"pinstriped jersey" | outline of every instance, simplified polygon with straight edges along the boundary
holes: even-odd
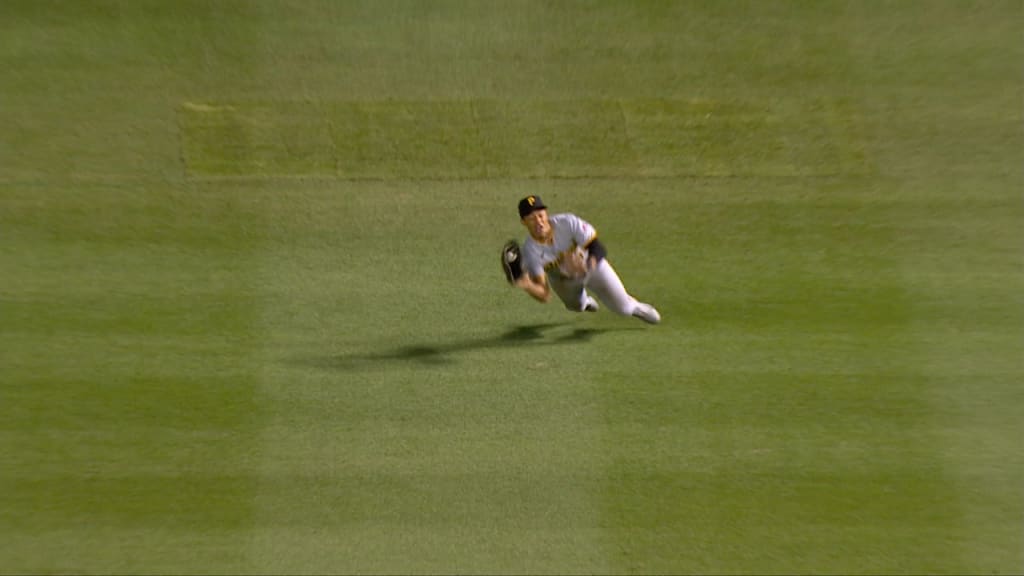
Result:
[[[524,270],[532,276],[539,276],[543,273],[552,274],[561,274],[560,266],[569,255],[578,249],[583,250],[586,258],[586,250],[597,235],[596,230],[587,222],[572,213],[561,213],[549,215],[549,222],[552,229],[552,240],[550,244],[541,244],[528,235],[523,243],[522,250]]]

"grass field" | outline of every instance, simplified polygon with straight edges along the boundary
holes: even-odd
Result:
[[[1018,574],[1024,572],[1024,42],[1024,4],[1018,1],[629,2],[321,1],[2,1],[0,14],[0,573],[483,573]],[[629,291],[660,308],[662,325],[539,305],[504,285],[497,254],[504,240],[524,235],[513,206],[521,196],[537,193],[556,211],[574,211],[596,225]]]

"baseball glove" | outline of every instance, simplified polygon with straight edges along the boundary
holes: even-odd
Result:
[[[504,273],[508,282],[513,285],[523,274],[521,259],[521,253],[519,245],[515,240],[509,240],[502,249],[501,254],[501,261]]]

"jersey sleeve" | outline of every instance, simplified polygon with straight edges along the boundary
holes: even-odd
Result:
[[[578,246],[585,248],[597,237],[597,232],[591,224],[581,218],[574,216],[571,221],[571,228],[574,242]]]

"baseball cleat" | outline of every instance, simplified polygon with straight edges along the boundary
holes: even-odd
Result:
[[[661,317],[657,310],[651,305],[644,303],[638,303],[632,315],[650,324],[659,324]]]

